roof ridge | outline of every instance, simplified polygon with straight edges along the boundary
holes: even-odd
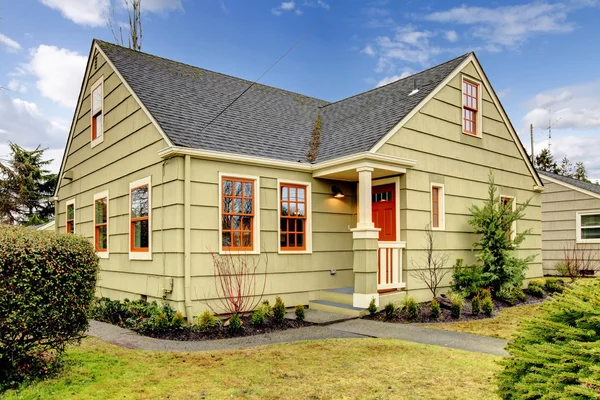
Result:
[[[329,101],[299,93],[273,86],[251,81],[246,79],[216,71],[211,70],[175,60],[142,51],[137,51],[124,46],[108,42],[99,39],[95,39],[93,41],[106,45],[126,50],[135,54],[143,54],[143,55],[178,64],[188,67],[193,68],[215,74],[241,81],[250,85],[254,83],[254,86],[262,86],[271,89],[276,89],[293,95],[300,96],[310,99],[329,104]]]
[[[358,93],[342,99],[327,104],[320,107],[322,108],[342,102],[365,94],[381,89],[394,84],[397,84],[410,78],[413,78],[417,75],[422,74],[430,70],[434,69],[455,61],[462,58],[465,58],[474,53],[471,51],[455,58],[433,66],[405,77],[388,83],[384,85],[373,88],[363,92]]]

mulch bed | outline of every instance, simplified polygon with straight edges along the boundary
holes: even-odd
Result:
[[[452,317],[450,310],[444,307],[443,302],[439,319],[434,319],[431,315],[431,302],[420,303],[417,317],[414,319],[409,319],[405,312],[401,312],[393,319],[386,319],[384,311],[380,311],[373,315],[367,315],[363,317],[364,319],[396,323],[438,323],[477,320],[491,318],[481,312],[477,315],[472,315],[471,299],[465,299],[465,303],[462,309],[461,315],[459,319]],[[547,292],[544,298],[535,297],[530,295],[525,290],[526,296],[525,301],[521,301],[513,305],[503,301],[495,299],[493,300],[495,312],[492,318],[497,315],[497,312],[505,308],[529,304],[541,303],[548,298],[549,294]]]

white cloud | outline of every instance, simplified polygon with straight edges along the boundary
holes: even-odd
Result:
[[[292,0],[290,1],[283,1],[280,5],[276,7],[271,10],[272,14],[279,16],[285,13],[289,12],[299,16],[304,14],[302,7],[330,9],[329,4],[322,0],[314,0],[306,1],[302,4],[298,4]]]
[[[399,75],[395,75],[386,77],[377,82],[377,87],[383,86],[398,80],[401,79],[405,78],[413,74],[413,72],[412,71],[408,69],[404,69],[402,73]]]
[[[0,44],[4,45],[5,49],[9,52],[16,52],[20,50],[21,49],[21,45],[17,42],[5,35],[0,33]]]
[[[511,47],[519,46],[531,36],[540,33],[552,33],[571,32],[575,27],[574,23],[568,20],[569,13],[580,8],[594,6],[597,1],[567,1],[554,3],[540,2],[491,8],[462,5],[445,11],[434,12],[425,16],[426,20],[439,22],[473,26],[471,31],[473,36],[481,39],[490,44]]]
[[[600,179],[600,160],[594,150],[600,148],[600,135],[590,136],[573,135],[563,136],[553,135],[551,143],[551,150],[555,160],[558,164],[565,155],[573,164],[576,162],[583,162],[588,173],[588,178],[593,182]],[[535,151],[537,155],[543,149],[548,147],[548,140],[546,139],[535,144]]]
[[[304,6],[315,8],[319,8],[318,7],[325,9],[329,9],[330,7],[330,5],[324,1],[322,0],[318,0],[316,1],[306,1],[304,4]]]
[[[506,89],[499,90],[496,92],[499,98],[502,99],[506,98],[512,91],[512,88],[504,88]]]
[[[30,50],[31,61],[26,66],[27,70],[37,78],[36,86],[40,91],[42,95],[56,102],[65,107],[75,107],[78,95],[85,70],[87,57],[66,49],[45,45],[41,45],[37,48]]]
[[[395,61],[399,60],[423,65],[427,65],[433,56],[442,53],[442,49],[430,43],[430,38],[434,37],[436,33],[426,30],[418,30],[411,25],[407,25],[394,28],[395,34],[393,37],[387,36],[381,36],[375,39],[378,48],[377,51],[380,55],[376,69],[376,72],[382,72],[386,70],[393,70],[395,67]]]
[[[27,91],[27,87],[19,81],[15,79],[10,79],[7,85],[8,89],[15,92],[24,93]]]
[[[456,42],[458,39],[458,33],[454,30],[450,30],[445,32],[445,38],[450,42]]]
[[[285,11],[289,11],[294,9],[295,7],[295,3],[294,1],[291,1],[287,2],[282,2],[280,6],[281,9]]]
[[[45,5],[53,9],[60,11],[63,16],[77,24],[98,27],[105,25],[110,6],[110,0],[39,0]]]
[[[156,13],[163,13],[171,11],[183,11],[181,0],[141,0],[141,5],[142,13],[145,11]],[[224,5],[222,2],[221,4],[222,8]]]
[[[362,53],[370,56],[374,56],[376,53],[372,46],[369,44],[365,46],[361,52]]]

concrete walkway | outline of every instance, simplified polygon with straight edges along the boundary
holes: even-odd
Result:
[[[360,319],[356,319],[324,326],[313,326],[245,337],[217,340],[195,341],[178,341],[158,339],[139,335],[132,331],[109,324],[90,320],[90,327],[88,334],[113,344],[133,349],[167,351],[199,351],[232,349],[309,340],[318,340],[336,338],[381,338],[396,339],[489,354],[499,356],[509,356],[505,350],[506,340],[463,333],[439,330],[408,324],[387,323]]]

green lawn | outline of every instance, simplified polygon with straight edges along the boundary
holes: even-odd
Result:
[[[189,353],[150,352],[121,348],[94,338],[88,338],[79,346],[69,350],[66,357],[68,364],[61,376],[6,393],[5,399],[208,399],[234,398],[261,399],[395,399],[496,399],[493,375],[500,369],[495,362],[499,357],[394,340],[374,339],[337,339],[276,345],[232,351],[217,351]]]
[[[506,339],[509,340],[519,327],[520,321],[524,318],[529,318],[534,316],[542,303],[518,306],[502,309],[496,317],[478,320],[468,321],[433,324],[428,325],[428,327],[439,329],[470,333],[480,335]]]

